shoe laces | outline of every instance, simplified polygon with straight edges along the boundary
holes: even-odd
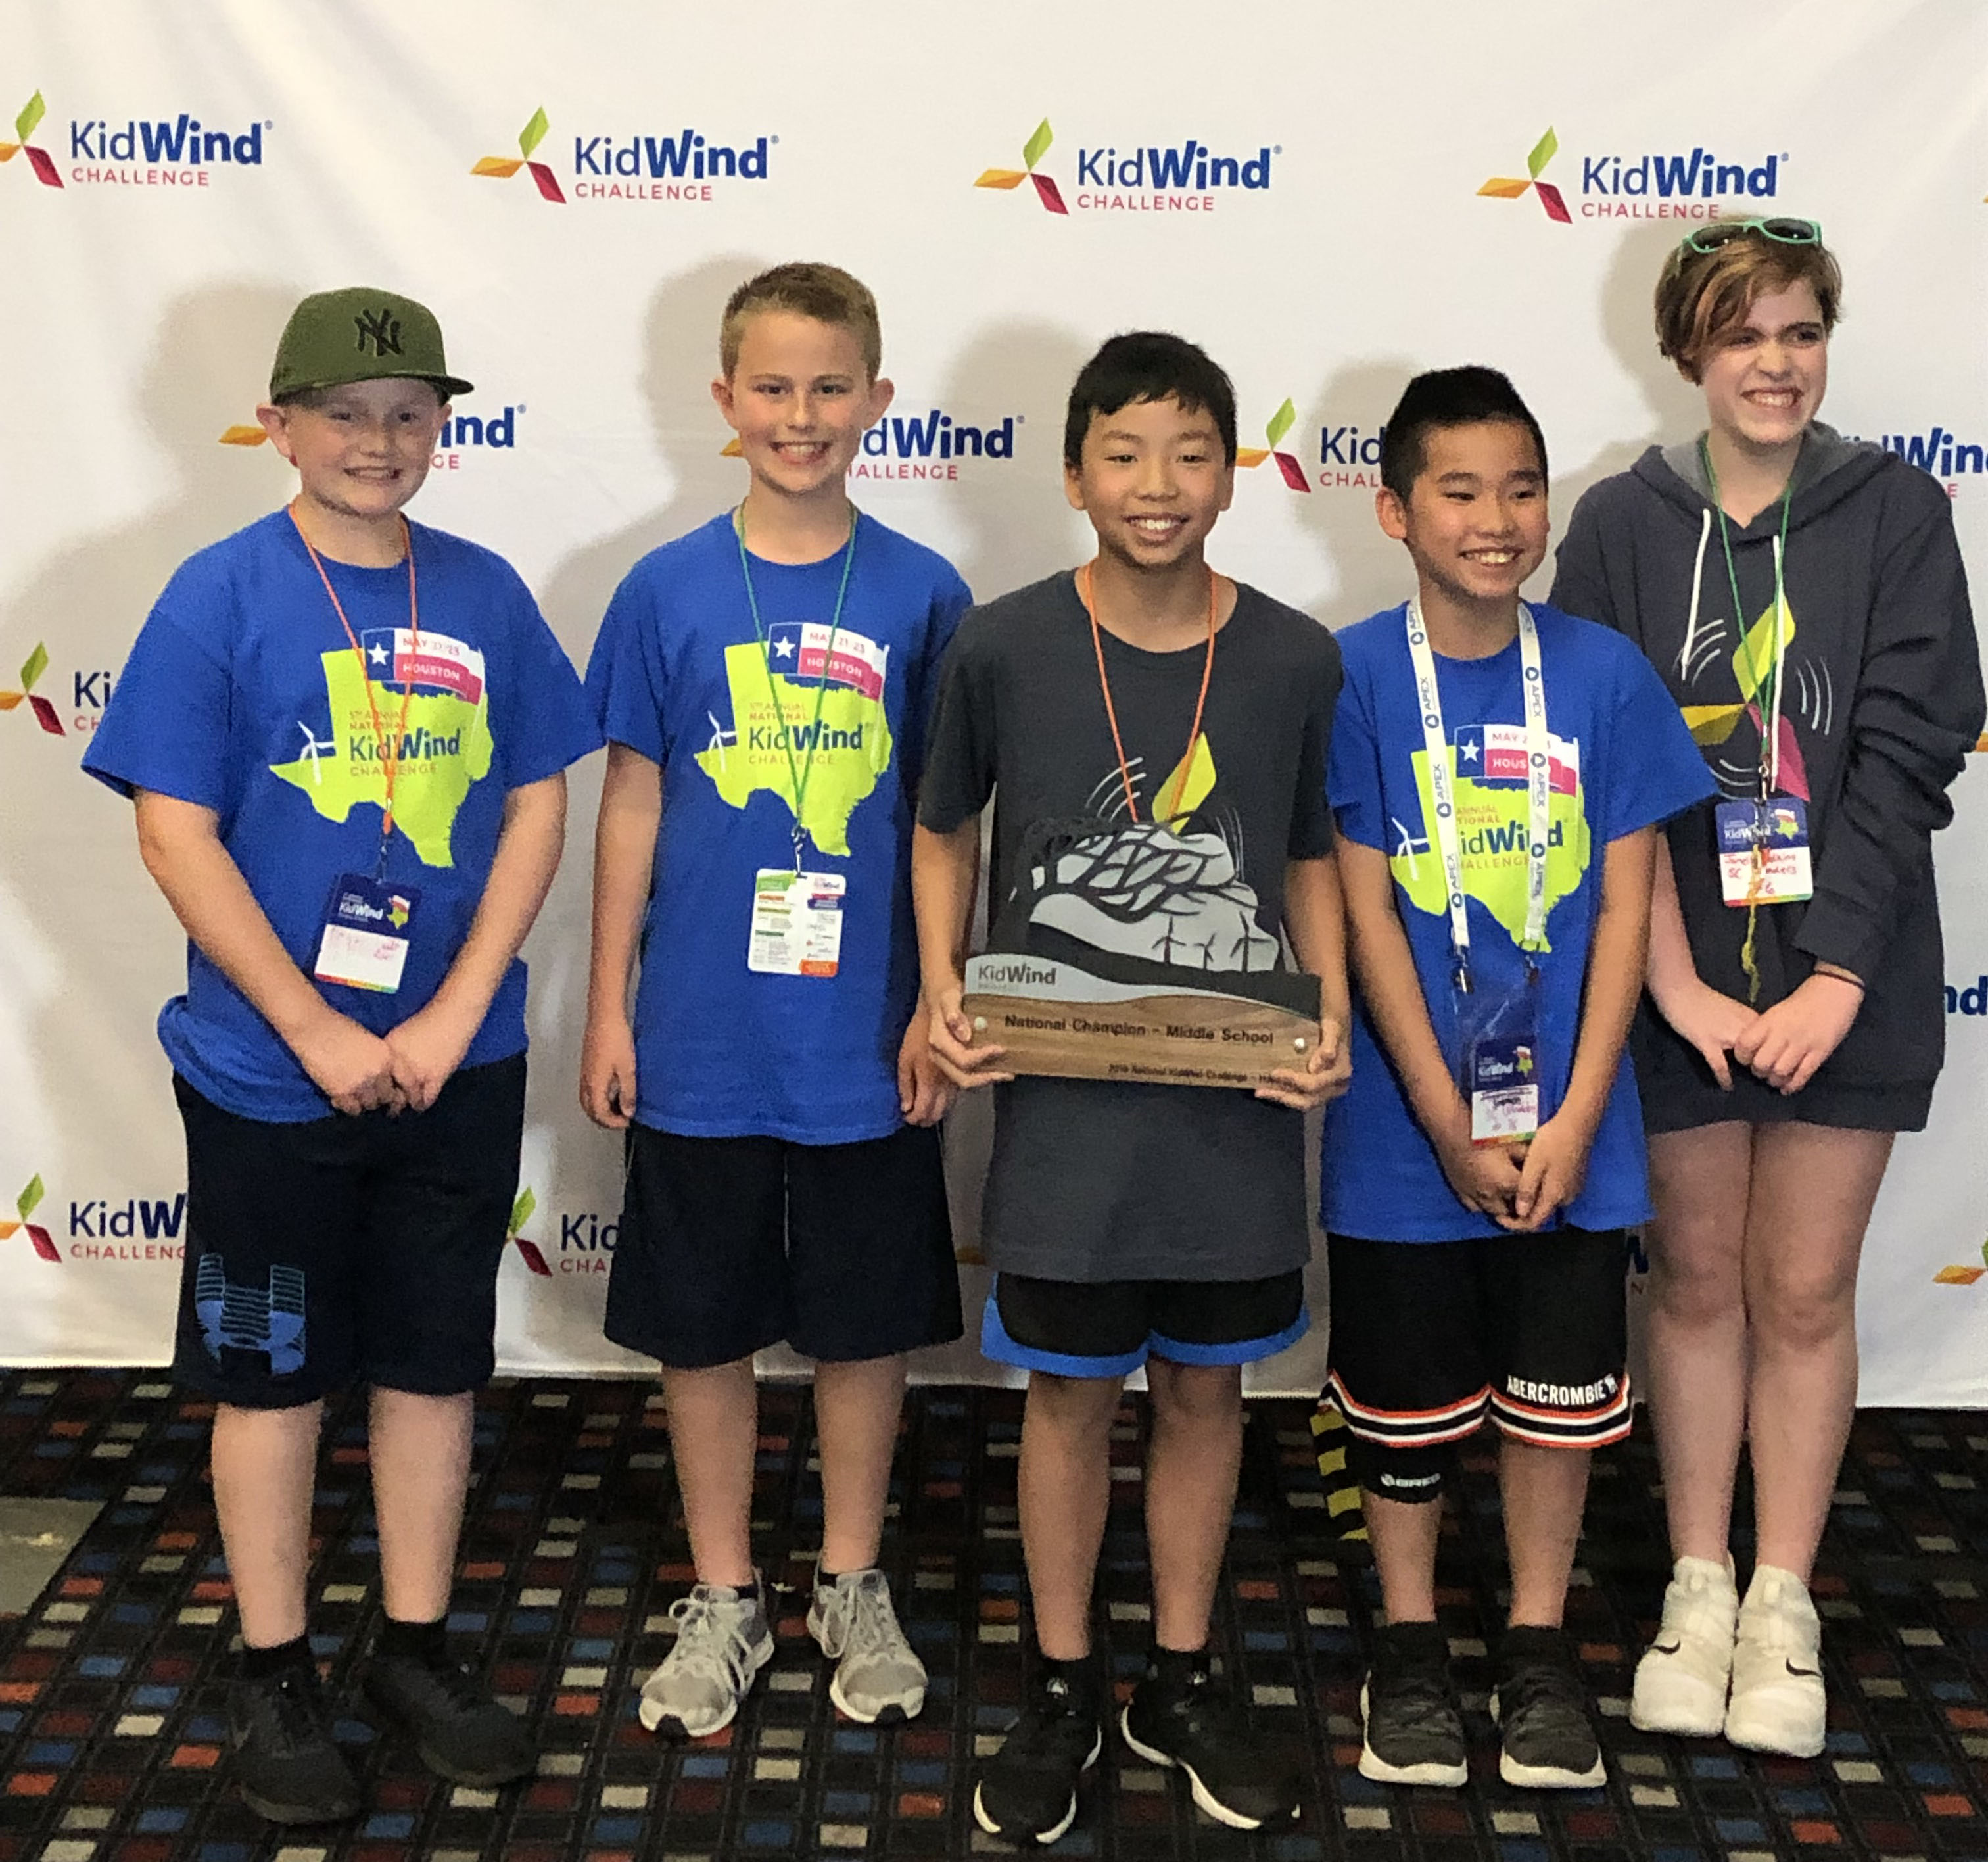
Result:
[[[1067,1746],[1087,1754],[1096,1735],[1096,1705],[1083,1701],[1064,1681],[1053,1679],[1034,1690],[1023,1712],[1008,1733],[1001,1753],[1004,1758],[1026,1759],[1058,1752]]]
[[[1730,1640],[1733,1633],[1733,1603],[1729,1596],[1722,1599],[1718,1591],[1709,1583],[1680,1583],[1675,1579],[1666,1587],[1660,1632],[1669,1632],[1685,1639],[1722,1641]]]
[[[829,1613],[831,1630],[840,1631],[840,1656],[894,1655],[905,1643],[886,1581],[879,1575],[867,1573],[859,1582],[837,1586],[831,1594],[836,1600]]]
[[[1410,1658],[1391,1662],[1378,1678],[1385,1681],[1389,1716],[1408,1730],[1430,1733],[1450,1731],[1455,1715],[1445,1671],[1440,1664]]]
[[[485,1705],[486,1696],[477,1677],[465,1663],[444,1662],[431,1665],[428,1671],[452,1711],[465,1713]]]
[[[1183,1691],[1165,1704],[1165,1711],[1196,1734],[1224,1731],[1246,1739],[1247,1728],[1239,1702],[1219,1676],[1207,1667],[1190,1671]]]
[[[1510,1720],[1540,1705],[1552,1702],[1565,1707],[1585,1718],[1586,1708],[1584,1694],[1578,1679],[1563,1650],[1550,1654],[1541,1652],[1518,1662],[1499,1678],[1497,1690],[1500,1720]]]
[[[748,1681],[747,1664],[750,1652],[742,1630],[750,1606],[713,1599],[708,1586],[700,1586],[671,1606],[669,1617],[678,1627],[672,1658],[678,1666],[693,1667],[724,1682],[733,1694],[742,1694]]]
[[[286,1671],[263,1695],[272,1719],[279,1745],[291,1754],[323,1741],[326,1735],[323,1698],[315,1667],[297,1667]]]

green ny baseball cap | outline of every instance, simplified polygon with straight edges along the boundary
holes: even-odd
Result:
[[[371,380],[404,378],[427,381],[434,385],[445,401],[471,391],[473,384],[448,372],[440,325],[428,308],[405,296],[372,287],[354,287],[306,296],[292,312],[279,341],[269,388],[272,402],[303,391]]]

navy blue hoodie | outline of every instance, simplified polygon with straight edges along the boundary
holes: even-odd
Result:
[[[1783,999],[1822,960],[1847,968],[1866,982],[1865,1003],[1826,1072],[1844,1084],[1929,1088],[1944,1057],[1943,966],[1929,836],[1952,818],[1948,790],[1984,726],[1983,686],[1966,581],[1946,493],[1931,476],[1880,449],[1816,425],[1808,429],[1793,475],[1783,578],[1794,630],[1785,653],[1780,788],[1807,798],[1815,878],[1813,901],[1761,909],[1756,937],[1762,1008]],[[1744,621],[1736,628],[1724,548],[1697,444],[1648,450],[1629,471],[1598,483],[1580,499],[1558,554],[1552,604],[1620,629],[1643,647],[1688,717],[1723,791],[1736,797],[1756,794],[1763,719],[1742,686],[1734,654],[1741,634],[1771,609],[1780,501],[1729,532]],[[1699,976],[1727,995],[1748,999],[1740,956],[1749,914],[1723,904],[1710,802],[1673,820],[1668,830],[1685,921]],[[1658,1073],[1684,1058],[1656,1054]]]

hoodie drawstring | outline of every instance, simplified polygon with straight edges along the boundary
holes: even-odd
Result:
[[[1679,673],[1681,683],[1688,679],[1693,651],[1701,598],[1702,569],[1712,526],[1712,513],[1709,505],[1702,512],[1701,532],[1695,560],[1686,632],[1679,655]]]

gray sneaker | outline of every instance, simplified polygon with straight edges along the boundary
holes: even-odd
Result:
[[[730,1723],[755,1678],[774,1654],[775,1644],[761,1597],[729,1587],[699,1583],[671,1606],[669,1615],[678,1627],[675,1645],[643,1684],[638,1716],[646,1729],[693,1738],[713,1735]]]
[[[873,1569],[843,1575],[827,1583],[816,1582],[806,1627],[825,1654],[838,1661],[829,1689],[834,1705],[848,1718],[863,1724],[904,1721],[918,1715],[925,1702],[927,1671],[904,1637],[895,1616],[887,1579]]]

